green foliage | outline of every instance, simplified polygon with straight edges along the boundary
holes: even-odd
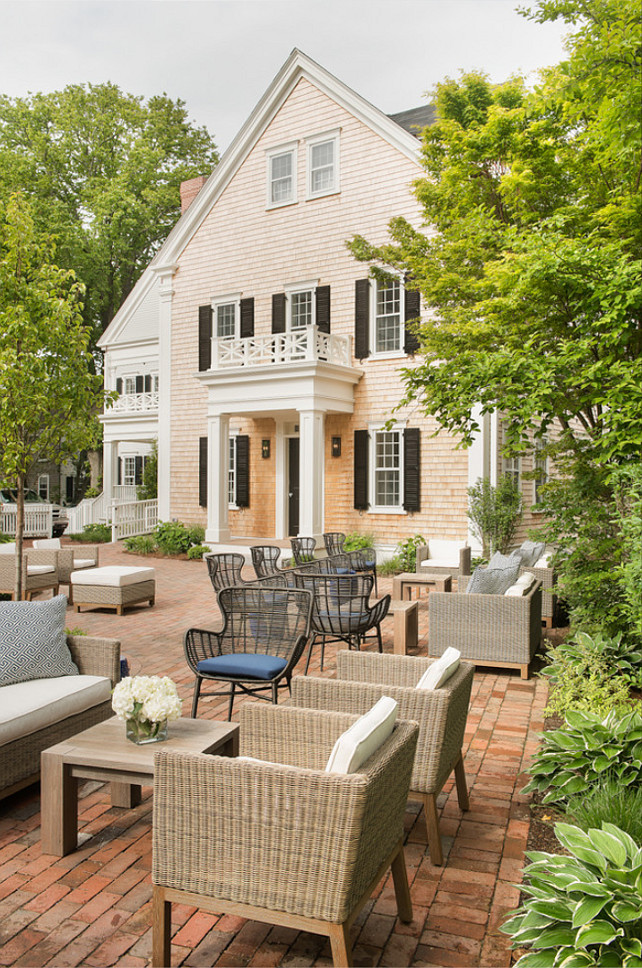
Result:
[[[642,848],[626,833],[611,823],[603,823],[600,829],[593,828],[585,832],[572,825],[560,823],[555,826],[555,834],[560,844],[570,855],[535,852],[526,853],[530,863],[525,869],[522,890],[527,897],[524,903],[500,929],[512,937],[513,947],[533,949],[518,960],[519,968],[550,968],[554,966],[609,966],[633,968],[642,964]]]
[[[151,535],[137,535],[124,540],[124,546],[127,552],[143,555],[153,554],[159,549],[155,538]]]
[[[621,564],[617,574],[622,592],[621,609],[628,639],[636,649],[642,650],[642,464],[636,464],[617,469],[613,476],[614,497],[622,544]]]
[[[378,574],[383,577],[388,577],[393,576],[407,570],[403,567],[402,560],[396,555],[391,558],[377,565]]]
[[[158,497],[158,444],[156,439],[152,444],[152,450],[144,465],[142,477],[142,484],[137,487],[137,498],[139,501],[146,500],[151,500]]]
[[[416,554],[417,548],[426,545],[426,540],[422,535],[417,534],[401,541],[397,546],[395,556],[401,567],[401,571],[410,572],[415,572],[416,568]]]
[[[198,525],[187,526],[180,522],[158,522],[154,532],[154,537],[159,550],[166,555],[172,555],[187,554],[192,546],[201,545],[205,534],[204,529]]]
[[[633,651],[621,634],[611,637],[598,634],[591,636],[587,633],[577,631],[549,652],[550,663],[543,671],[550,679],[553,684],[557,685],[559,680],[560,663],[565,662],[576,666],[579,675],[589,674],[594,664],[599,663],[608,671],[608,675],[625,679],[629,686],[642,686],[642,651]]]
[[[69,85],[61,91],[18,98],[0,96],[0,203],[18,189],[31,197],[37,227],[59,239],[59,265],[74,269],[86,287],[84,316],[95,340],[105,328],[180,215],[179,185],[183,180],[210,172],[219,158],[208,131],[190,124],[185,103],[163,94],[144,99],[124,92],[110,82],[94,85]]]
[[[541,746],[529,769],[531,778],[522,792],[546,791],[542,802],[564,805],[570,797],[585,794],[600,785],[609,782],[639,787],[642,782],[642,716],[632,711],[623,716],[611,711],[605,718],[588,712],[574,711],[567,714],[564,728],[543,733]]]
[[[351,532],[346,534],[344,546],[344,551],[347,552],[357,550],[361,550],[366,548],[370,548],[374,546],[374,536],[370,533]]]
[[[579,663],[575,657],[567,653],[556,657],[552,670],[555,677],[555,683],[550,692],[545,714],[565,716],[572,710],[582,710],[602,716],[613,710],[623,713],[630,707],[630,688],[628,679],[613,672],[606,657],[602,655],[594,655],[591,663],[587,664],[590,654],[582,656],[583,661]],[[543,674],[549,674],[549,668],[543,669]]]
[[[570,797],[566,807],[566,814],[582,829],[586,831],[592,827],[600,827],[604,821],[612,823],[630,835],[636,843],[642,845],[642,788],[624,787],[614,782],[607,782],[596,787],[584,796]]]
[[[522,517],[522,501],[520,489],[510,475],[502,475],[499,480],[497,486],[493,486],[487,478],[478,479],[475,485],[468,489],[468,514],[474,534],[482,541],[482,555],[489,558],[495,551],[507,552]]]
[[[15,540],[13,535],[3,534],[5,533],[0,532],[0,544],[13,542]]]
[[[107,524],[94,523],[85,525],[81,534],[71,534],[67,536],[73,541],[81,543],[106,543],[111,542],[112,536],[111,525]]]
[[[198,560],[202,559],[204,555],[208,553],[211,549],[206,545],[199,544],[193,546],[188,549],[187,555],[188,559],[193,560]]]
[[[193,545],[201,545],[204,540],[205,536],[205,530],[203,526],[199,525],[190,525],[188,529],[190,541],[191,541]]]

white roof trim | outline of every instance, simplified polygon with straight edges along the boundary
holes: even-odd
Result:
[[[295,48],[271,83],[186,212],[181,217],[149,264],[101,337],[98,345],[105,348],[116,339],[124,324],[140,304],[159,270],[175,264],[183,250],[194,235],[253,147],[301,78],[305,77],[350,113],[354,115],[407,157],[420,164],[420,142],[415,137],[313,60]]]

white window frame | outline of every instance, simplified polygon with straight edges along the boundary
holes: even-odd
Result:
[[[335,194],[340,193],[340,129],[335,129],[311,136],[306,139],[307,159],[306,173],[307,199],[310,200]],[[332,174],[331,183],[326,187],[315,190],[312,183],[314,171],[313,164],[313,154],[316,147],[331,143],[333,147]]]
[[[298,332],[308,327],[293,327],[293,297],[300,294],[306,293],[310,293],[311,311],[310,326],[316,325],[316,290],[318,286],[318,280],[309,280],[301,282],[287,285],[284,288],[286,299],[286,332]]]
[[[384,286],[376,279],[372,279],[370,287],[370,317],[371,321],[370,332],[370,351],[372,357],[383,358],[396,358],[405,356],[404,350],[405,328],[405,290],[403,278],[399,276],[392,279],[399,287],[399,318],[397,331],[398,335],[398,348],[377,349],[378,321],[378,293],[385,288],[392,288],[388,285]]]
[[[240,432],[236,430],[229,433],[228,459],[227,476],[228,500],[228,505],[229,509],[236,510],[238,506],[236,502],[236,494],[237,482],[236,478],[237,466],[237,438]]]
[[[535,438],[534,442],[533,459],[533,469],[536,475],[533,484],[533,502],[536,509],[542,503],[542,499],[539,490],[549,480],[549,461],[546,455],[542,456],[542,451],[548,446],[548,441],[545,436],[544,438]]]
[[[136,395],[136,376],[140,374],[136,374],[130,375],[123,376],[123,395]]]
[[[518,488],[521,488],[522,478],[521,458],[518,456],[514,457],[502,457],[502,475],[507,475],[511,477]]]
[[[404,498],[404,437],[405,423],[397,423],[389,428],[378,424],[369,426],[369,458],[368,462],[369,474],[368,484],[370,499],[369,513],[384,514],[407,514],[403,506]],[[383,434],[393,434],[397,436],[398,442],[398,465],[395,469],[398,476],[398,500],[396,504],[387,504],[381,505],[376,503],[377,491],[376,487],[378,474],[385,469],[377,467],[377,449],[378,437]]]
[[[212,297],[211,301],[212,313],[212,333],[215,338],[229,339],[238,338],[240,333],[240,309],[241,293],[233,293],[225,295]],[[234,306],[234,333],[227,336],[218,337],[218,309],[228,306]]]
[[[38,476],[37,489],[38,495],[46,501],[49,501],[50,478],[49,474],[42,474]],[[44,482],[44,488],[42,487]]]
[[[122,484],[126,486],[136,486],[136,455],[124,455],[122,458]],[[131,470],[131,473],[128,473],[128,466]]]
[[[298,142],[289,142],[266,151],[267,198],[267,209],[279,208],[297,203],[297,174]],[[286,155],[291,155],[291,190],[287,196],[277,200],[273,200],[273,184],[276,180],[273,176],[272,169],[273,163],[277,158]]]

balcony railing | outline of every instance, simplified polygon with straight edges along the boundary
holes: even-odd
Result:
[[[318,330],[317,326],[308,326],[302,329],[283,333],[243,338],[212,338],[212,369],[248,368],[276,364],[283,365],[304,362],[324,362],[348,367],[352,365],[351,346],[351,337],[325,333]]]
[[[158,392],[143,392],[145,393],[122,394],[116,399],[106,413],[115,412],[139,413],[144,412],[158,411]]]

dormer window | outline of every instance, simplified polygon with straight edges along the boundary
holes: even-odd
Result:
[[[273,149],[267,154],[268,172],[268,207],[279,207],[297,202],[296,183],[297,151],[295,143]]]
[[[308,159],[307,163],[308,177],[307,195],[309,199],[339,192],[339,131],[332,131],[309,138],[307,142],[308,150]]]

